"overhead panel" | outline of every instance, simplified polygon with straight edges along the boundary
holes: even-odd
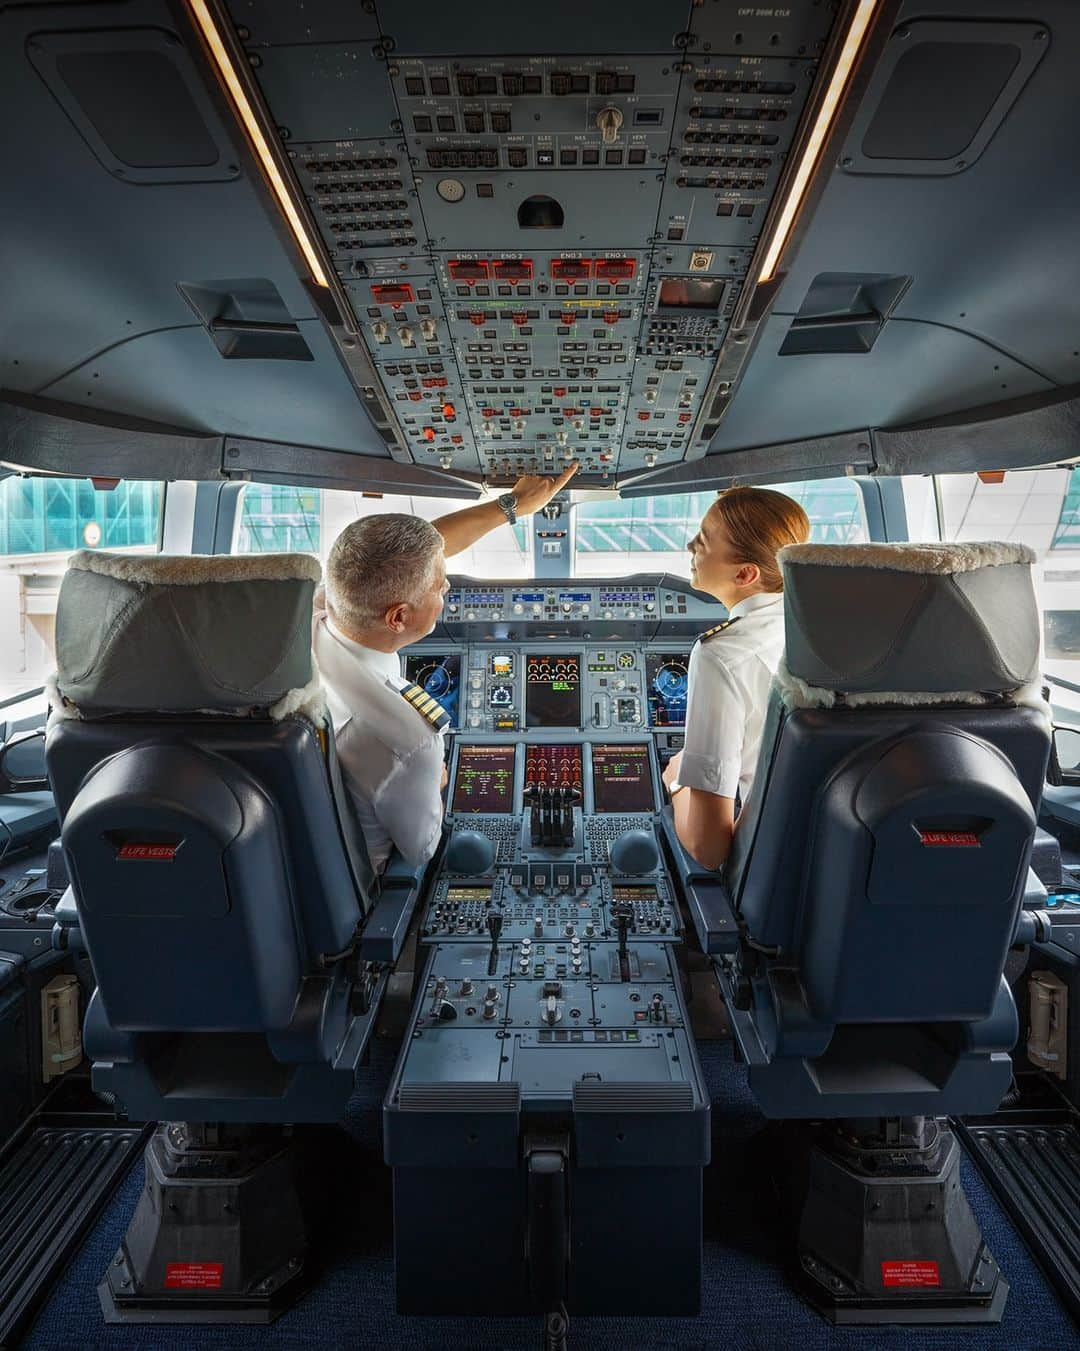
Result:
[[[231,2],[230,11],[259,87],[409,452],[416,463],[502,480],[579,461],[585,477],[599,483],[704,453],[702,398],[748,276],[750,260],[808,97],[834,14],[829,5],[746,14],[734,5],[666,6],[638,0],[614,12],[564,1],[525,13],[491,3],[471,8],[467,25],[445,4],[375,5],[368,14],[378,29],[352,28],[329,6]]]

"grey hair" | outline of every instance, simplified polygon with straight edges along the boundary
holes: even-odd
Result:
[[[326,592],[332,614],[349,630],[362,630],[377,624],[391,606],[401,603],[416,604],[434,582],[436,567],[443,548],[443,537],[429,521],[403,513],[367,516],[348,525],[333,542],[326,565]]]

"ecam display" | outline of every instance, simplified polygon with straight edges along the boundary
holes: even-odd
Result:
[[[452,806],[454,813],[510,813],[513,808],[513,791],[516,760],[516,747],[512,745],[461,745],[459,752]]]
[[[647,813],[654,811],[654,790],[648,748],[646,744],[621,745],[617,744],[593,744],[592,749],[592,771],[594,810],[598,813]]]

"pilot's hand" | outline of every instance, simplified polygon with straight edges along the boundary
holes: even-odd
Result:
[[[524,517],[542,509],[557,493],[563,489],[578,470],[578,463],[574,462],[556,479],[535,475],[525,475],[516,482],[511,490],[517,502],[516,511],[517,517]]]
[[[680,750],[673,755],[665,767],[662,776],[663,782],[670,792],[672,785],[678,781],[678,775],[681,767],[682,751]]]

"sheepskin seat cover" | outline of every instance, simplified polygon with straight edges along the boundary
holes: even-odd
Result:
[[[982,701],[1013,693],[1036,682],[1039,671],[1039,619],[1031,573],[1034,554],[1024,545],[990,542],[961,544],[794,545],[779,551],[785,586],[786,652],[778,680],[789,704],[831,704],[839,694],[848,702]]]
[[[278,717],[296,711],[311,713],[319,706],[319,689],[311,654],[312,603],[321,568],[315,559],[303,554],[209,556],[124,555],[83,551],[72,556],[59,593],[56,626],[56,693],[63,713],[83,717],[120,712],[204,712],[238,714],[269,709]]]

